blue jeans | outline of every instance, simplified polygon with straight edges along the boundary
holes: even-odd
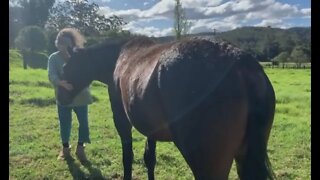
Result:
[[[60,126],[60,134],[62,142],[63,143],[69,143],[70,136],[71,132],[72,118],[72,110],[75,112],[79,123],[78,136],[78,142],[85,143],[90,143],[89,131],[88,122],[88,105],[74,107],[70,107],[62,106],[58,104],[57,107]]]

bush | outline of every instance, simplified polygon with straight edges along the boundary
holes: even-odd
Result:
[[[47,41],[46,35],[45,34],[41,28],[37,26],[26,26],[20,30],[16,39],[15,40],[15,44],[17,48],[21,50],[34,51],[41,51],[45,49],[46,49]]]
[[[85,45],[86,47],[96,44],[100,43],[104,41],[104,38],[103,37],[89,36],[90,37],[86,37],[86,41]]]
[[[43,69],[47,69],[48,56],[44,53],[34,52],[25,51],[24,53],[23,51],[23,58],[25,62],[28,67],[38,69],[38,68]]]
[[[290,54],[287,52],[282,52],[280,53],[275,57],[271,60],[273,61],[271,62],[276,63],[279,65],[280,61],[282,64],[282,68],[284,68],[285,62],[287,62],[289,58]]]
[[[9,49],[9,71],[10,69],[10,68],[17,67],[22,68],[22,56],[20,52],[18,51],[20,50],[13,49]]]
[[[296,63],[297,68],[300,68],[302,64],[303,63],[310,62],[310,52],[306,47],[300,46],[296,46],[292,51],[290,55],[291,60]]]
[[[57,49],[55,45],[55,40],[58,33],[58,31],[47,31],[48,42],[47,49],[48,54],[50,54],[57,51]]]

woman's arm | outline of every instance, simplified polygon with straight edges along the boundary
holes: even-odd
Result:
[[[52,55],[51,55],[48,60],[48,68],[47,66],[48,74],[48,78],[51,83],[55,86],[58,86],[60,81],[59,75],[58,72],[57,66],[55,62],[54,56]]]
[[[58,65],[56,64],[53,56],[50,56],[48,62],[48,78],[51,83],[55,86],[61,86],[65,88],[67,90],[72,90],[73,88],[72,84],[71,84],[64,80],[60,80],[58,72]]]

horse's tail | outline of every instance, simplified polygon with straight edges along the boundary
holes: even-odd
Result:
[[[255,71],[259,70],[258,71],[258,75],[253,78],[252,74],[246,77],[249,100],[249,106],[248,125],[246,135],[247,143],[247,147],[244,159],[242,173],[242,179],[257,179],[257,180],[274,179],[275,178],[267,152],[267,147],[268,139],[271,127],[273,122],[275,106],[275,96],[274,91],[271,84],[269,80],[263,71],[260,67],[254,67]],[[246,71],[249,73],[251,71]]]

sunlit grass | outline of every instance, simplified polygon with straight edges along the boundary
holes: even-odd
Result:
[[[9,173],[10,179],[75,179],[92,178],[121,179],[122,173],[122,155],[120,139],[115,129],[106,86],[98,82],[94,82],[91,89],[93,95],[96,99],[95,103],[89,106],[89,120],[92,144],[87,146],[87,155],[93,166],[89,167],[84,166],[77,160],[71,163],[56,160],[60,146],[59,128],[53,90],[47,78],[47,74],[45,70],[22,69],[16,62],[9,71],[9,111]],[[311,104],[310,70],[276,69],[265,69],[275,88],[277,100],[276,113],[268,149],[273,168],[278,179],[310,179],[310,110]],[[157,163],[155,171],[156,179],[187,179],[193,179],[192,173],[177,149],[172,143],[157,143]],[[134,179],[147,179],[147,173],[143,163],[143,156],[145,137],[133,129],[133,144],[134,154],[133,175]],[[74,152],[77,140],[77,133],[78,123],[73,113],[73,126],[71,138],[72,150]],[[230,174],[230,179],[237,179],[234,165]]]

